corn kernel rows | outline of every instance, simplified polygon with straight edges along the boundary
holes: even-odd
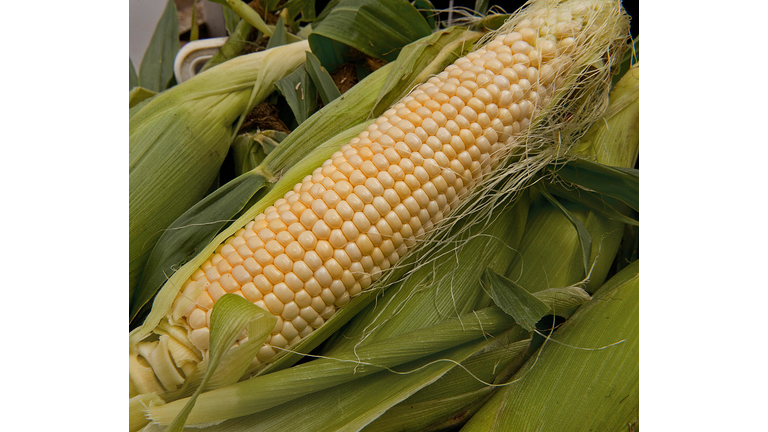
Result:
[[[277,324],[256,357],[263,363],[276,353],[275,347],[289,347],[322,325],[341,306],[372,283],[454,207],[459,199],[496,161],[500,148],[513,136],[526,130],[537,108],[548,101],[570,62],[566,55],[574,39],[568,35],[581,28],[575,13],[541,14],[519,24],[511,34],[499,36],[481,49],[461,58],[421,86],[388,111],[284,196],[225,242],[192,276],[185,286],[185,291],[201,281],[206,288],[186,312],[191,341],[203,351],[207,350],[211,309],[215,301],[226,293],[238,294],[278,317]],[[243,333],[240,343],[248,338]]]

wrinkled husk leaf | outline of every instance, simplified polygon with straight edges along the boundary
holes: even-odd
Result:
[[[638,419],[639,391],[639,262],[635,261],[606,283],[596,294],[593,300],[581,307],[561,328],[554,332],[536,357],[530,361],[515,377],[513,383],[496,394],[461,430],[471,432],[548,430],[599,431],[630,431]]]

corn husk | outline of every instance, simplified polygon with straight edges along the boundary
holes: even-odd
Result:
[[[461,431],[566,430],[580,431],[585,430],[614,431],[632,429],[638,420],[639,386],[639,264],[636,260],[599,289],[593,300],[581,307],[572,318],[551,336],[539,354],[526,365],[505,388],[491,398]]]

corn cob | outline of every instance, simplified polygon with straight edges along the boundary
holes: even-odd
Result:
[[[211,310],[216,300],[226,293],[238,294],[278,317],[276,326],[254,361],[266,362],[280,349],[296,343],[328,320],[336,311],[377,279],[441,221],[514,148],[526,148],[522,138],[541,112],[574,81],[574,66],[585,53],[581,46],[590,44],[608,20],[612,36],[601,39],[598,60],[611,47],[623,45],[627,26],[616,2],[584,1],[565,4],[543,1],[533,5],[483,47],[463,57],[400,101],[275,203],[225,241],[184,284],[174,309],[182,305],[190,341],[204,356],[208,346]],[[239,342],[248,340],[244,333]]]

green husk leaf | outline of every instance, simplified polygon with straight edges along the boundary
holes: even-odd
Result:
[[[430,28],[435,29],[437,28],[437,23],[435,17],[437,15],[435,6],[428,0],[417,0],[413,2],[413,6],[419,11],[426,21]]]
[[[134,87],[138,86],[138,76],[137,74],[134,66],[131,59],[129,57],[129,91],[133,89]]]
[[[515,282],[504,277],[489,268],[485,273],[486,282],[485,287],[490,291],[490,295],[493,299],[495,304],[500,307],[503,311],[515,319],[518,324],[528,331],[532,331],[539,320],[550,312],[550,308]]]
[[[581,287],[573,287],[555,288],[545,289],[534,294],[536,298],[549,306],[552,314],[568,318],[583,304],[591,300],[590,294]]]
[[[222,9],[225,22],[225,28],[229,36],[232,37],[233,34],[237,32],[237,28],[243,20],[236,14],[234,10],[228,7],[223,7]]]
[[[519,430],[593,430],[597,431],[626,430],[638,421],[639,385],[639,347],[638,343],[639,319],[639,266],[637,260],[611,279],[599,290],[594,299],[580,308],[547,342],[536,359],[530,360],[524,369],[517,373],[512,383],[497,394],[472,418],[461,431],[480,432]]]
[[[309,75],[304,67],[299,67],[292,73],[276,83],[276,87],[285,98],[298,124],[302,123],[318,108],[317,97],[317,90]]]
[[[548,192],[555,196],[558,196],[577,203],[609,219],[631,225],[639,226],[639,221],[625,214],[623,210],[625,207],[623,203],[610,197],[579,188],[567,188],[555,183],[542,183]]]
[[[322,102],[326,105],[335,99],[341,96],[340,92],[329,73],[323,68],[315,55],[310,52],[306,52],[307,60],[305,63],[306,68],[320,95]]]
[[[238,18],[238,21],[233,31],[229,32],[230,35],[228,39],[219,49],[216,54],[208,60],[200,72],[205,71],[218,64],[222,63],[239,55],[244,49],[248,41],[248,37],[254,28],[244,20]],[[225,12],[225,18],[229,14],[237,15],[229,8],[223,8]]]
[[[283,132],[272,130],[264,130],[254,134],[248,133],[238,135],[233,142],[230,150],[232,157],[235,175],[238,176],[254,169],[262,163],[265,157],[279,145],[279,143],[289,135]]]
[[[199,26],[197,16],[197,0],[193,0],[192,9],[191,23],[190,36],[190,41],[194,41],[198,40],[199,36]]]
[[[146,260],[160,235],[170,224],[205,196],[216,177],[237,129],[233,127],[237,118],[243,114],[251,103],[262,100],[273,91],[274,82],[287,74],[304,61],[304,52],[309,48],[306,41],[239,57],[200,74],[185,82],[154,97],[129,119],[129,152],[130,268],[130,291],[132,295]]]
[[[178,37],[179,29],[177,12],[174,0],[168,0],[165,8],[155,29],[149,44],[142,59],[139,72],[139,85],[149,90],[159,93],[167,88],[173,77],[173,70],[174,60],[180,45]]]
[[[397,338],[391,338],[355,351],[349,351],[331,358],[323,358],[274,373],[263,375],[225,387],[207,392],[199,396],[200,406],[189,414],[189,424],[204,424],[264,411],[291,400],[390,368],[482,338],[487,334],[500,333],[514,323],[497,308],[489,308],[455,318],[438,325],[418,330]],[[147,410],[154,423],[167,424],[188,401],[183,399]],[[238,404],[231,404],[235,400],[239,400]],[[472,354],[477,348],[465,354]]]
[[[329,72],[335,72],[336,68],[345,62],[345,57],[351,47],[371,57],[393,61],[398,55],[400,48],[430,34],[431,30],[425,19],[421,15],[410,3],[404,0],[341,0],[315,27],[308,39],[314,52]]]
[[[259,14],[247,4],[240,0],[209,0],[215,3],[230,7],[234,12],[253,27],[257,29],[265,35],[271,37],[273,32],[273,27],[267,25]]]
[[[135,294],[131,299],[130,310],[133,319],[139,311],[154,295],[175,271],[179,267],[210,243],[219,231],[236,217],[250,201],[268,186],[268,181],[259,170],[254,170],[236,178],[207,196],[183,214],[165,230],[155,246],[148,260]]]
[[[557,200],[548,193],[545,188],[540,188],[541,194],[553,205],[563,212],[576,230],[578,235],[579,242],[581,246],[582,252],[584,271],[585,275],[589,273],[588,264],[592,248],[592,239],[590,234],[582,222],[572,214]]]
[[[610,94],[610,103],[602,121],[596,122],[579,142],[573,151],[598,163],[619,169],[635,167],[638,153],[639,135],[639,63],[633,65],[614,86]]]
[[[267,411],[240,418],[233,419],[207,429],[212,432],[251,430],[268,431],[281,431],[288,430],[296,425],[296,410],[299,406],[302,417],[301,424],[309,430],[334,432],[339,431],[357,431],[377,418],[389,408],[393,406],[454,368],[456,363],[487,345],[490,341],[481,339],[400,366],[396,369],[406,374],[394,374],[389,371],[384,371],[313,394],[308,395]]]
[[[139,86],[136,86],[130,90],[129,95],[129,108],[132,108],[136,106],[140,103],[158,94],[155,92]]]
[[[556,175],[565,181],[583,188],[600,193],[619,200],[625,203],[635,210],[639,212],[639,171],[634,169],[612,167],[584,159],[575,159],[564,165],[560,166],[554,171]]]
[[[563,212],[542,198],[533,202],[528,218],[528,222],[516,256],[504,275],[533,293],[550,288],[580,285],[585,279],[583,260],[583,251],[576,231]],[[563,202],[563,206],[584,224],[594,241],[589,263],[590,279],[583,285],[588,292],[593,292],[604,281],[619,245],[623,228],[623,224],[609,220],[593,213],[575,203]]]
[[[307,22],[312,22],[315,18],[315,0],[290,0],[281,6],[286,10],[289,25],[294,29],[298,27],[300,21]]]
[[[490,1],[488,0],[475,0],[475,4],[473,9],[475,13],[482,15],[486,14],[490,6]]]
[[[265,341],[278,319],[272,315],[241,297],[233,294],[225,294],[215,304],[211,315],[210,336],[210,355],[205,374],[199,386],[167,428],[167,432],[182,432],[188,416],[193,409],[198,398],[215,371],[222,357],[232,346],[243,329],[248,326],[249,339],[254,339],[258,344],[255,348],[254,354]]]
[[[491,30],[496,30],[502,26],[510,17],[510,14],[500,14],[494,13],[484,17],[474,26],[472,28]]]
[[[286,30],[282,16],[277,19],[278,20],[275,25],[275,29],[274,33],[270,36],[266,47],[267,49],[286,44],[287,42]]]
[[[454,367],[433,383],[423,388],[405,400],[391,408],[363,429],[366,432],[382,432],[394,430],[404,432],[433,431],[447,429],[477,410],[491,395],[494,387],[488,386],[501,374],[507,374],[509,368],[514,368],[516,363],[521,363],[530,341],[529,339],[520,339],[525,333],[519,326],[462,362],[460,367]]]

